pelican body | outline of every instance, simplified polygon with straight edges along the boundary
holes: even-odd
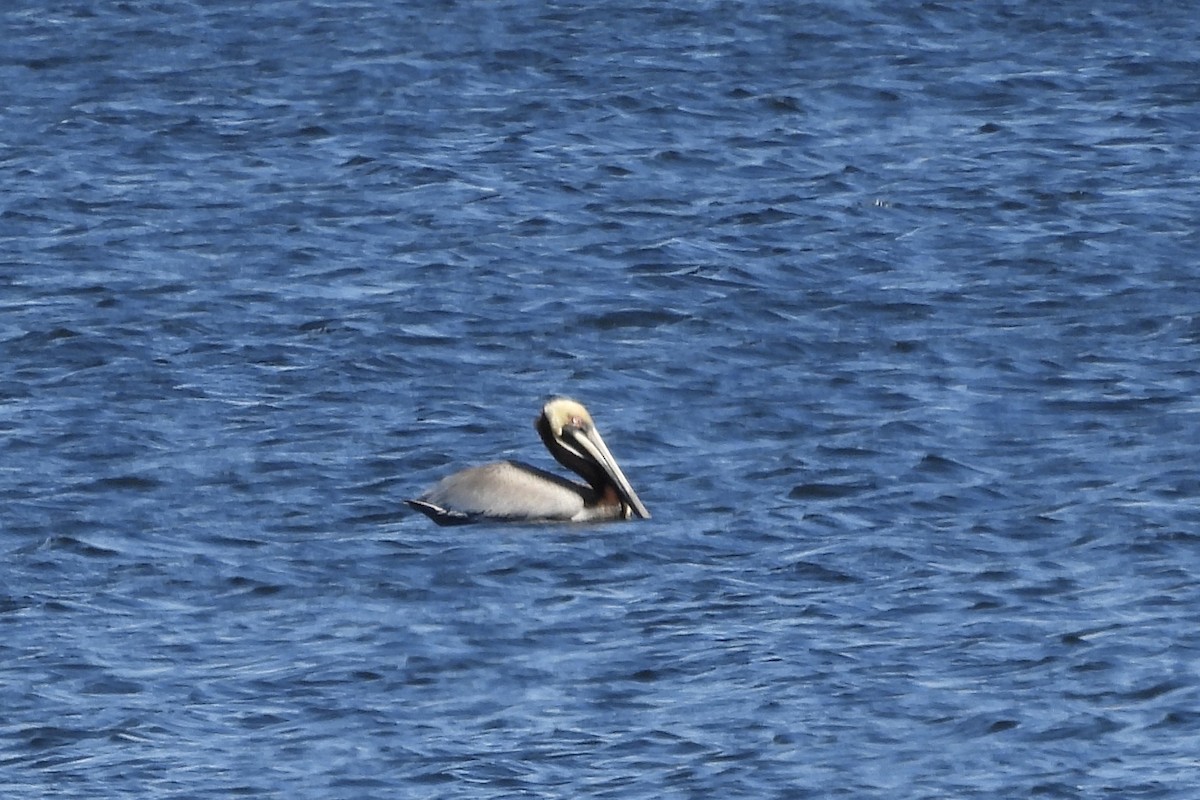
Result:
[[[581,403],[565,398],[555,398],[548,402],[535,422],[535,427],[547,449],[560,464],[583,477],[587,484],[581,484],[523,463],[514,461],[495,462],[462,470],[441,480],[417,499],[407,500],[408,504],[442,525],[460,524],[485,519],[528,522],[545,521],[585,522],[650,517],[600,436],[589,413]]]

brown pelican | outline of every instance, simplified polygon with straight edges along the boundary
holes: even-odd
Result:
[[[515,521],[570,521],[579,522],[651,517],[626,479],[598,432],[588,411],[578,402],[565,398],[555,398],[545,404],[534,425],[544,444],[558,462],[584,478],[588,485],[579,484],[521,462],[503,461],[465,469],[441,480],[417,499],[407,500],[408,504],[442,525],[459,524],[484,519]]]

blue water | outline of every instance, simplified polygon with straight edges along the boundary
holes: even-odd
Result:
[[[495,797],[728,798],[1194,798],[1200,773],[1200,19],[1191,3],[610,2],[88,2],[12,0],[0,17],[0,796],[30,798],[452,798]],[[552,466],[531,425],[542,401],[557,392],[585,401],[653,519],[605,526],[435,526],[402,503],[451,469],[506,457]]]

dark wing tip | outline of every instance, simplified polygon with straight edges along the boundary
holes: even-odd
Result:
[[[412,508],[424,514],[439,525],[446,526],[468,524],[475,521],[475,517],[471,515],[446,509],[426,501],[410,499],[405,501]]]

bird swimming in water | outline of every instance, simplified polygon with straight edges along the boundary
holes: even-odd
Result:
[[[408,504],[440,525],[461,524],[486,519],[517,522],[554,521],[586,522],[651,517],[628,482],[600,436],[590,415],[583,405],[573,400],[559,397],[546,403],[534,424],[544,444],[558,462],[584,478],[586,486],[520,462],[502,461],[469,468],[445,477],[418,498],[407,500]]]

